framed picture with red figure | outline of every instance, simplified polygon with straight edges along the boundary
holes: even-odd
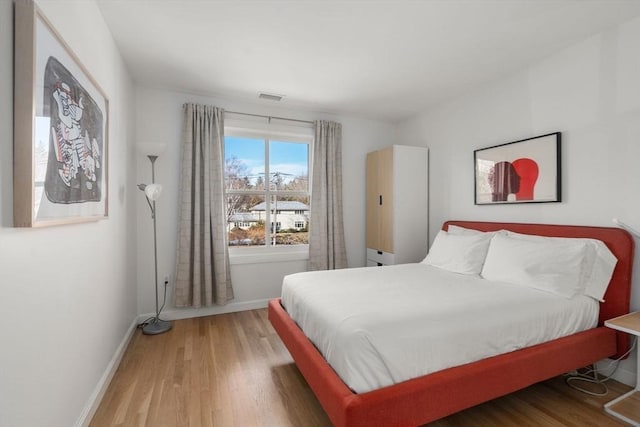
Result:
[[[476,150],[474,152],[475,184],[475,205],[526,203],[561,202],[561,132],[555,132],[543,135]]]

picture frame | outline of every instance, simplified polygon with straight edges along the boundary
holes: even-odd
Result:
[[[108,218],[108,143],[109,101],[105,93],[53,26],[42,13],[33,0],[17,0],[15,4],[14,65],[14,196],[14,227],[41,227],[101,220]]]
[[[475,205],[488,205],[505,204],[561,202],[561,131],[480,149],[474,150],[474,164],[475,176],[474,201]]]

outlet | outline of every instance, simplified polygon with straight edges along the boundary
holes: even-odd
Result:
[[[165,276],[164,279],[164,283],[165,287],[168,286],[169,282],[169,276]]]

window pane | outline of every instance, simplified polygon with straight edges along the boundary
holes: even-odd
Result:
[[[308,191],[308,155],[309,145],[304,143],[296,143],[277,141],[271,141],[269,145],[269,167],[271,183],[273,189],[282,190]]]
[[[290,142],[269,140],[268,135],[263,138],[252,136],[234,136],[230,135],[225,137],[225,181],[227,208],[227,228],[229,245],[236,247],[297,245],[308,244],[309,210],[309,158],[310,146],[308,142]]]
[[[291,245],[308,244],[309,208],[308,201],[308,196],[301,196],[297,197],[274,197],[270,207],[271,211],[271,216],[270,221],[272,225],[272,231],[275,224],[276,233],[272,237],[272,244],[279,245]]]
[[[265,245],[265,230],[266,214],[264,196],[229,194],[227,198],[228,207],[233,206],[235,208],[227,210],[228,214],[227,226],[228,232],[228,242],[229,246],[261,246]]]
[[[241,190],[246,189],[264,189],[265,159],[265,143],[263,139],[256,139],[244,137],[225,136],[225,180],[227,189]]]

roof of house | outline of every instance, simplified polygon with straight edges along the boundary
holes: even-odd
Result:
[[[259,220],[258,219],[254,214],[246,212],[241,212],[239,213],[235,213],[230,215],[228,222],[256,222]]]

